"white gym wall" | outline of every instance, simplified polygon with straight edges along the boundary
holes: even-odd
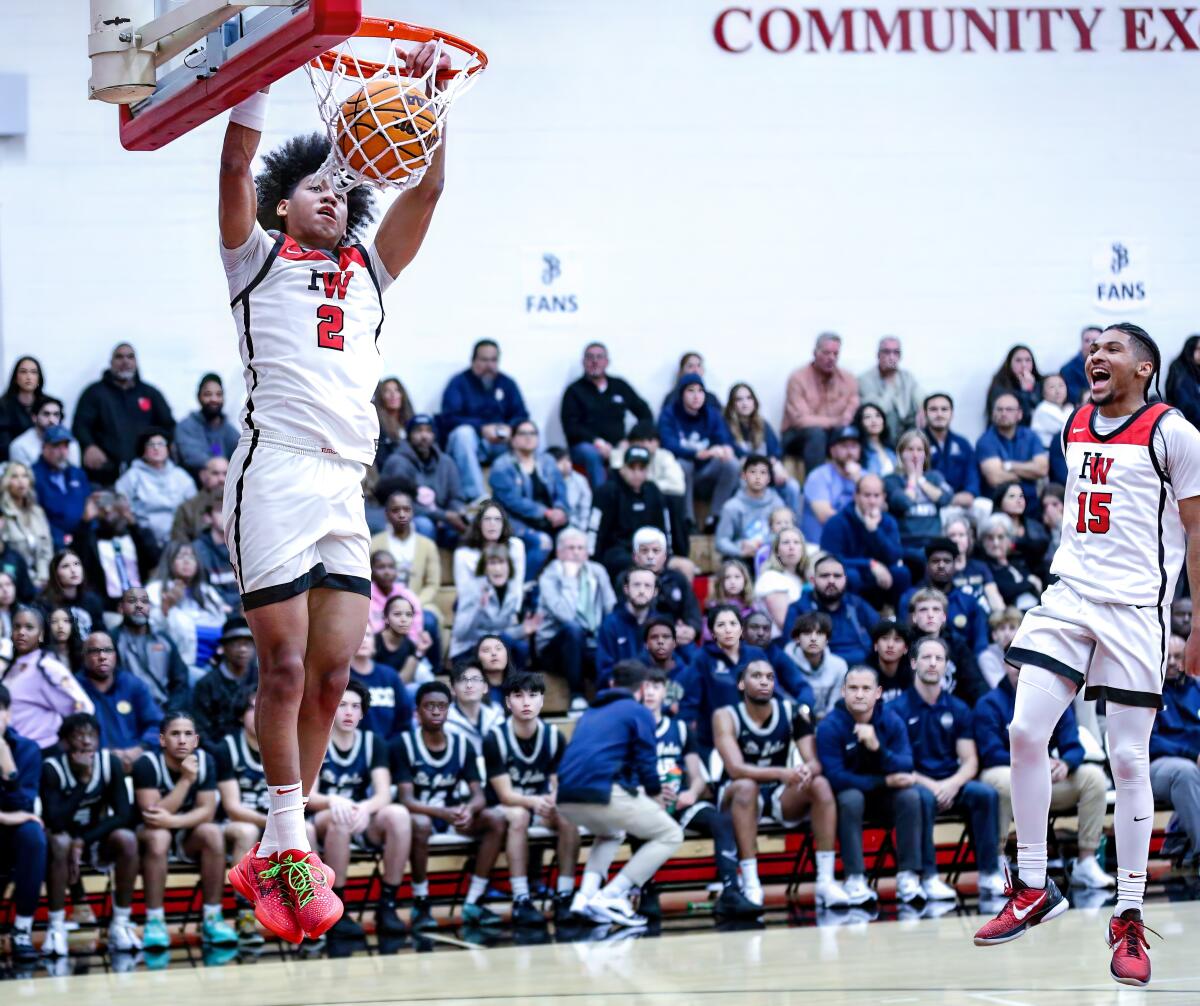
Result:
[[[682,349],[702,349],[719,395],[735,380],[748,379],[777,423],[787,371],[808,359],[818,330],[842,333],[844,363],[856,372],[870,364],[881,333],[904,338],[905,365],[957,396],[963,432],[978,433],[986,380],[1013,341],[1028,342],[1047,371],[1072,356],[1082,323],[1130,315],[1156,335],[1170,358],[1198,319],[1200,138],[1186,113],[1197,86],[1200,53],[1183,48],[1160,15],[1143,15],[1134,42],[1157,50],[1129,53],[1122,9],[1104,2],[1087,52],[1067,15],[1046,15],[1053,51],[1038,51],[1038,9],[1021,7],[1022,51],[965,51],[963,14],[952,52],[928,52],[913,11],[913,51],[844,52],[844,35],[828,50],[801,4],[791,5],[802,34],[793,52],[772,52],[757,33],[761,15],[777,4],[735,0],[367,0],[367,12],[435,23],[485,47],[493,66],[452,114],[447,188],[425,248],[387,299],[386,370],[402,376],[420,408],[432,408],[475,337],[494,336],[537,417],[557,436],[557,401],[588,339],[606,340],[613,363],[657,408]],[[29,132],[24,138],[0,138],[0,311],[4,380],[17,354],[36,353],[70,410],[81,387],[99,375],[116,340],[134,342],[145,377],[163,388],[179,415],[192,408],[195,380],[210,368],[241,389],[235,332],[216,248],[216,164],[225,116],[155,153],[127,153],[118,145],[115,108],[86,101],[86,5],[82,0],[6,0],[4,71],[29,75]],[[318,124],[307,80],[299,73],[274,89],[264,148]],[[1096,308],[1097,283],[1141,284],[1145,298],[1115,312]],[[787,11],[771,15],[765,36],[784,49],[793,26]],[[577,305],[574,312],[530,312],[541,296]],[[865,49],[865,13],[854,7],[853,46]],[[727,53],[713,37],[718,14],[735,5],[724,21]],[[1128,265],[1113,274],[1114,243],[1126,249]],[[555,256],[561,273],[547,284],[545,254]],[[933,8],[943,45],[949,8]],[[841,8],[826,6],[826,22],[835,26]],[[1185,25],[1200,37],[1200,15]]]

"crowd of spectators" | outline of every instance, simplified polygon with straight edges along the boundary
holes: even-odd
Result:
[[[739,702],[739,682],[752,665],[771,669],[774,694],[811,714],[811,776],[827,778],[849,890],[858,892],[863,817],[891,816],[897,827],[902,897],[941,897],[927,843],[936,813],[958,808],[971,819],[984,889],[995,889],[1010,823],[1007,729],[1016,679],[1003,650],[1049,580],[1063,509],[1061,427],[1087,395],[1082,358],[1100,328],[1085,327],[1077,353],[1056,373],[1042,373],[1027,346],[1012,346],[986,389],[987,428],[974,443],[954,431],[955,401],[901,367],[901,340],[881,338],[875,366],[857,377],[839,366],[841,338],[821,333],[809,362],[789,375],[779,431],[763,416],[753,387],[736,382],[723,402],[706,383],[703,356],[687,352],[657,415],[628,381],[610,374],[607,348],[592,342],[560,405],[565,444],[548,446],[491,339],[475,343],[469,366],[446,385],[440,415],[417,413],[400,379],[378,385],[379,453],[364,482],[372,537],[370,626],[352,666],[359,720],[392,765],[412,730],[436,745],[441,723],[478,750],[511,708],[511,680],[541,696],[539,671],[564,681],[570,716],[583,716],[620,667],[636,661],[663,679],[654,717],[677,717],[704,762],[714,753],[713,713]],[[200,378],[196,409],[177,422],[164,396],[141,377],[133,347],[123,342],[69,414],[32,356],[16,361],[0,416],[0,864],[45,862],[53,929],[84,853],[117,867],[113,941],[128,942],[130,873],[141,869],[152,921],[162,919],[160,874],[170,849],[148,833],[186,829],[205,887],[205,924],[221,939],[233,932],[214,909],[216,866],[262,818],[244,781],[253,776],[252,700],[257,671],[220,518],[228,459],[238,439],[216,374]],[[1165,701],[1151,750],[1155,794],[1178,808],[1173,838],[1182,858],[1200,860],[1200,686],[1180,673],[1190,601],[1177,600]],[[1080,699],[1064,716],[1054,739],[1054,807],[1077,806],[1080,823],[1075,878],[1092,887],[1112,886],[1095,857],[1104,815],[1103,711]],[[80,831],[63,801],[87,773],[133,778],[135,798]],[[366,771],[359,821],[378,844],[429,816],[415,795],[397,805],[376,798]],[[1190,337],[1168,371],[1167,398],[1200,423],[1200,336]],[[492,812],[496,792],[483,787],[466,832],[498,847],[521,814]],[[348,820],[339,798],[314,803],[321,840],[339,842]],[[27,923],[43,881],[22,867],[15,892],[18,931]],[[357,721],[334,740],[356,744]],[[215,826],[240,821],[236,842]],[[404,867],[389,860],[388,885]]]

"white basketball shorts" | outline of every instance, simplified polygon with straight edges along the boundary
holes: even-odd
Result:
[[[304,440],[258,430],[244,433],[230,461],[223,503],[223,519],[230,556],[246,611],[284,600],[316,587],[339,589],[370,596],[369,534],[365,516],[362,464],[331,454]]]
[[[1160,708],[1166,663],[1169,617],[1168,607],[1121,605],[1091,601],[1060,580],[1045,590],[1040,604],[1027,612],[1005,658],[1014,665],[1031,664],[1064,676],[1078,687],[1085,686],[1085,699],[1105,699],[1125,705]]]

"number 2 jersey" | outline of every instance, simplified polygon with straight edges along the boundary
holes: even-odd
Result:
[[[221,248],[245,374],[247,397],[240,417],[243,428],[293,437],[367,466],[374,463],[378,421],[372,399],[383,368],[377,343],[384,318],[382,293],[393,282],[373,246],[351,245],[332,252],[303,248],[285,234],[264,231],[256,222],[248,240],[236,249]]]
[[[1082,596],[1096,602],[1157,607],[1171,602],[1187,548],[1177,500],[1200,495],[1200,434],[1176,409],[1155,402],[1122,419],[1106,419],[1090,404],[1079,407],[1064,426],[1062,440],[1067,476],[1061,541],[1050,571]]]

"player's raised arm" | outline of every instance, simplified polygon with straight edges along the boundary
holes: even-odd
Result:
[[[251,234],[257,214],[257,199],[251,164],[260,141],[266,106],[266,91],[261,91],[242,102],[232,110],[221,150],[219,178],[219,225],[223,247],[236,248],[244,244]]]
[[[420,184],[406,190],[397,197],[384,216],[374,239],[375,248],[387,272],[394,278],[413,260],[423,243],[444,184],[446,139],[443,126],[442,139]],[[405,62],[414,77],[421,77],[427,72],[436,50],[434,43],[426,43],[406,54]],[[450,57],[443,53],[438,64],[438,71],[450,69]]]

